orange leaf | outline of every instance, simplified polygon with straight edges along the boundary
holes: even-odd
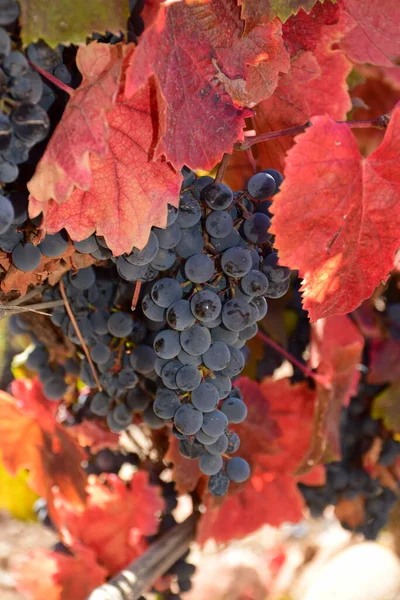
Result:
[[[89,154],[104,158],[108,149],[108,127],[105,114],[112,108],[117,96],[122,65],[123,46],[94,43],[80,47],[77,54],[77,65],[83,77],[82,83],[76,91],[72,90],[70,99],[60,123],[53,134],[33,177],[28,185],[28,189],[38,203],[36,213],[31,212],[31,217],[41,213],[41,204],[44,208],[46,203],[52,199],[62,204],[69,197],[75,186],[88,191],[93,183],[89,161]]]
[[[107,575],[106,570],[97,564],[94,552],[87,548],[78,545],[71,556],[49,550],[41,549],[32,550],[26,559],[19,564],[14,570],[14,575],[16,583],[16,589],[28,600],[85,600],[93,589],[104,583]]]
[[[24,467],[30,470],[29,485],[41,496],[47,498],[51,506],[53,498],[53,489],[56,485],[62,494],[73,504],[81,508],[86,498],[86,476],[80,464],[84,457],[84,453],[65,428],[56,422],[55,415],[58,403],[47,400],[43,394],[41,384],[36,380],[19,380],[12,383],[12,391],[15,398],[0,390],[0,449],[5,467],[13,474]]]
[[[131,251],[133,246],[143,248],[147,242],[152,226],[166,227],[167,204],[178,205],[181,176],[173,171],[165,161],[152,162],[149,157],[153,136],[152,112],[155,108],[156,99],[150,85],[148,85],[126,102],[120,98],[108,115],[109,139],[109,151],[104,159],[91,154],[90,163],[92,175],[92,184],[89,190],[75,189],[67,201],[61,204],[51,199],[46,206],[31,196],[30,201],[30,213],[44,212],[43,228],[51,234],[65,227],[73,240],[81,240],[89,236],[96,230],[97,234],[105,237],[106,242],[115,255]]]
[[[160,488],[150,485],[147,472],[139,471],[127,485],[116,475],[104,473],[101,477],[89,476],[87,489],[88,495],[87,504],[84,510],[78,510],[70,504],[59,493],[55,501],[55,509],[57,516],[57,524],[64,543],[70,546],[78,542],[93,550],[99,563],[106,568],[109,575],[115,574],[143,552],[146,547],[145,536],[156,534],[158,527],[158,513],[164,509],[164,501],[160,494]]]
[[[400,200],[400,178],[395,159],[400,154],[400,105],[396,105],[382,143],[368,159],[362,159],[355,139],[347,125],[337,124],[328,117],[312,117],[313,126],[296,138],[296,145],[289,151],[286,161],[286,177],[273,205],[274,218],[272,227],[282,263],[298,270],[303,280],[304,308],[308,310],[312,321],[335,314],[344,314],[358,307],[390,273],[399,244],[400,221],[397,206]],[[298,235],[302,235],[302,244],[298,244]]]
[[[168,450],[164,458],[166,461],[173,464],[172,477],[175,482],[177,492],[180,494],[185,494],[194,490],[202,476],[198,466],[198,461],[185,458],[179,451],[179,442],[176,437],[171,435],[169,438],[169,445]]]
[[[91,452],[95,454],[103,449],[108,448],[114,450],[118,448],[119,444],[119,435],[102,426],[99,422],[87,419],[83,419],[80,423],[73,425],[68,428],[68,432],[76,439],[80,446],[85,447],[90,447]]]

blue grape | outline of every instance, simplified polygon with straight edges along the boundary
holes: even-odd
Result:
[[[226,467],[226,473],[229,479],[232,481],[240,483],[245,481],[249,478],[250,474],[250,467],[246,460],[239,457],[235,457],[230,459]]]

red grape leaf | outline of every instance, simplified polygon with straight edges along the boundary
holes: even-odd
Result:
[[[341,46],[352,61],[358,63],[367,63],[389,67],[393,66],[393,62],[400,56],[399,24],[400,20],[400,4],[395,0],[368,0],[368,2],[359,2],[359,0],[344,0],[345,9],[351,29],[344,37],[341,42]]]
[[[297,489],[296,480],[291,475],[274,473],[265,469],[263,464],[257,464],[253,470],[251,477],[237,494],[229,496],[217,503],[208,495],[205,503],[207,510],[200,520],[198,527],[196,541],[201,544],[212,538],[218,543],[226,543],[235,538],[241,538],[247,536],[266,524],[278,526],[287,521],[296,522],[302,518],[304,505],[301,495]]]
[[[173,464],[172,473],[172,478],[175,483],[176,489],[179,494],[185,494],[194,491],[202,476],[198,466],[198,461],[185,458],[179,451],[179,442],[176,437],[171,435],[169,438],[169,445],[168,450],[164,458],[166,462]]]
[[[71,504],[80,508],[84,505],[86,497],[86,476],[81,466],[85,454],[65,428],[56,422],[55,413],[58,407],[58,403],[47,399],[43,394],[41,384],[36,380],[17,380],[12,383],[12,392],[15,398],[0,390],[0,450],[4,465],[11,474],[15,474],[24,467],[30,471],[29,484],[33,490],[52,503],[54,486],[58,487]]]
[[[302,135],[296,137],[296,145],[289,151],[286,161],[286,178],[273,204],[274,217],[272,227],[282,263],[298,270],[303,282],[304,309],[308,310],[312,321],[335,314],[346,314],[360,305],[388,275],[393,267],[395,253],[399,246],[400,217],[396,208],[400,198],[400,176],[396,165],[400,150],[400,107],[396,106],[382,143],[368,159],[361,158],[355,138],[347,125],[336,123],[327,116],[312,118],[313,126]],[[302,236],[302,244],[298,243],[299,231]]]
[[[1,282],[1,289],[6,293],[12,290],[19,291],[21,296],[25,295],[30,285],[40,285],[47,280],[52,287],[60,280],[63,274],[71,270],[80,269],[91,265],[96,262],[96,259],[89,255],[85,255],[77,252],[72,244],[70,244],[64,254],[56,258],[50,258],[43,256],[41,261],[37,268],[33,271],[27,272],[23,272],[19,270],[11,264],[7,254],[0,251],[0,257],[1,265],[5,272],[4,277]]]
[[[243,136],[244,117],[250,114],[239,107],[250,106],[272,93],[276,86],[279,71],[287,72],[289,68],[288,55],[283,43],[279,21],[255,27],[248,35],[243,35],[243,21],[240,17],[240,9],[234,0],[188,0],[159,9],[157,16],[142,34],[137,50],[132,54],[126,75],[126,93],[129,97],[146,84],[150,77],[155,76],[160,106],[159,110],[163,115],[159,129],[155,156],[164,155],[178,170],[184,163],[192,168],[211,169],[220,159],[224,152],[230,152],[235,141]]]
[[[92,186],[87,192],[76,188],[66,202],[60,204],[52,200],[45,206],[31,196],[30,203],[30,214],[34,216],[43,210],[44,214],[43,228],[51,234],[65,227],[73,240],[81,240],[89,236],[96,230],[97,234],[105,237],[106,242],[115,255],[131,251],[133,246],[143,248],[147,242],[152,226],[166,227],[167,203],[177,206],[179,199],[179,191],[182,178],[165,162],[160,161],[154,162],[149,159],[153,136],[152,113],[156,100],[149,84],[129,100],[119,98],[113,109],[108,114],[109,137],[108,142],[109,149],[106,158],[100,158],[92,154],[90,160],[92,179]]]
[[[85,510],[78,510],[70,504],[60,495],[55,499],[56,522],[64,543],[70,546],[78,542],[91,549],[95,552],[99,564],[106,568],[109,575],[115,574],[143,552],[146,547],[145,536],[156,534],[158,527],[158,513],[164,509],[164,501],[159,487],[149,484],[148,474],[143,471],[137,471],[128,485],[116,475],[104,473],[101,477],[89,476],[87,489],[88,495]]]
[[[347,315],[338,315],[319,321],[312,328],[312,335],[310,347],[310,356],[311,366],[317,369],[318,374],[326,376],[330,379],[330,386],[324,387],[317,383],[317,398],[315,410],[313,432],[310,446],[297,470],[297,474],[307,473],[317,462],[340,459],[340,439],[339,424],[342,406],[348,404],[350,397],[356,393],[360,375],[357,365],[361,362],[361,358],[364,345],[364,339],[354,324]]]
[[[90,451],[94,454],[98,453],[101,450],[107,448],[115,450],[119,447],[119,434],[115,433],[104,427],[98,422],[92,420],[84,419],[79,423],[68,427],[68,432],[76,439],[80,446],[85,447],[90,447]]]
[[[37,167],[34,175],[28,185],[28,189],[37,202],[45,204],[52,199],[60,203],[65,202],[76,186],[84,190],[89,190],[92,184],[92,176],[89,161],[89,153],[103,159],[106,155],[108,148],[108,129],[106,114],[112,107],[117,97],[122,66],[123,46],[97,43],[93,43],[86,46],[80,46],[77,55],[77,65],[83,77],[82,83],[76,91],[72,90],[70,98],[61,120],[51,137],[44,154]]]
[[[280,76],[278,86],[274,93],[270,98],[263,101],[256,107],[254,120],[256,131],[261,133],[283,129],[303,124],[316,114],[329,114],[333,119],[344,120],[351,106],[346,79],[351,70],[351,63],[342,52],[331,48],[342,36],[342,28],[334,23],[318,28],[319,38],[314,48],[315,39],[307,33],[311,31],[314,23],[312,17],[318,12],[315,8],[311,15],[303,15],[301,21],[306,33],[305,39],[311,39],[309,44],[313,51],[306,49],[293,58],[290,74]],[[284,159],[288,149],[292,147],[294,142],[292,136],[285,136],[257,145],[257,163],[260,168],[276,168],[282,171],[284,167]],[[289,45],[298,45],[297,32],[295,27],[287,33]],[[328,4],[324,4],[322,9],[327,10]],[[292,17],[287,24],[298,17]]]
[[[16,588],[27,600],[86,600],[91,591],[106,581],[107,571],[97,563],[95,553],[90,549],[78,545],[71,556],[45,549],[33,549],[25,559],[20,561],[14,570]]]
[[[370,347],[370,371],[368,375],[368,381],[373,384],[380,384],[390,382],[400,382],[400,341],[395,339],[386,339],[382,340],[372,340]]]
[[[266,18],[271,19],[277,16],[283,23],[292,15],[298,12],[302,13],[301,8],[305,11],[310,12],[316,4],[317,0],[238,0],[238,4],[242,6],[241,15],[246,22],[246,32],[252,29]],[[325,0],[319,0],[321,2]]]

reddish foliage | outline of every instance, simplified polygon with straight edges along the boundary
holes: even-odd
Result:
[[[90,447],[91,452],[95,454],[101,450],[107,448],[114,450],[118,448],[119,442],[119,435],[102,426],[99,422],[91,420],[84,419],[79,423],[68,428],[69,433],[77,440],[80,446],[85,447]]]
[[[398,171],[394,159],[399,153],[400,109],[396,107],[382,143],[376,151],[366,160],[361,157],[354,136],[346,125],[337,124],[327,117],[316,117],[311,128],[296,138],[296,145],[289,151],[286,163],[286,178],[274,203],[273,229],[282,262],[298,270],[303,280],[304,308],[308,310],[312,321],[334,314],[344,314],[354,309],[366,298],[370,296],[380,281],[385,281],[393,266],[395,253],[398,247],[398,230],[400,225],[395,208],[400,198]],[[302,245],[298,243],[299,231],[303,237]]]
[[[25,561],[20,563],[16,568],[14,572],[17,590],[28,600],[77,600],[85,600],[93,589],[105,582],[107,571],[97,564],[94,552],[87,548],[78,545],[71,556],[44,549],[37,549],[30,552]]]
[[[247,35],[243,35],[243,22],[240,17],[240,9],[234,0],[212,0],[208,2],[180,2],[159,10],[157,17],[142,35],[138,48],[132,55],[126,76],[126,92],[129,97],[146,84],[153,74],[159,91],[160,111],[163,117],[158,134],[156,156],[164,155],[178,169],[184,164],[194,168],[211,169],[224,152],[231,152],[232,145],[242,134],[245,113],[239,106],[249,106],[270,95],[276,87],[278,71],[286,72],[289,68],[288,55],[283,45],[280,22],[275,21],[267,25],[257,26]],[[179,73],[179,86],[174,77],[170,73]]]
[[[112,108],[117,96],[122,65],[123,46],[94,43],[79,48],[77,56],[77,65],[83,77],[82,83],[76,91],[71,90],[71,97],[60,123],[50,140],[45,153],[37,168],[34,176],[29,184],[29,191],[39,204],[34,216],[41,211],[40,205],[44,205],[52,199],[60,203],[66,201],[75,186],[88,191],[93,183],[89,161],[89,153],[102,158],[106,157],[108,146],[108,128],[105,114]]]
[[[136,472],[130,484],[126,484],[115,475],[109,474],[99,477],[89,476],[87,489],[88,497],[85,510],[78,510],[70,504],[60,495],[56,498],[55,507],[57,515],[57,525],[64,541],[68,546],[78,542],[94,551],[99,563],[106,568],[109,575],[113,575],[142,553],[146,547],[145,536],[156,534],[158,526],[157,513],[164,509],[164,502],[160,494],[160,489],[149,484],[147,472]]]
[[[346,19],[350,29],[341,42],[342,47],[353,62],[374,64],[387,67],[391,67],[400,54],[399,26],[400,18],[400,6],[397,0],[368,0],[368,2],[360,2],[356,0],[344,0]]]
[[[368,375],[368,381],[373,384],[376,384],[390,382],[400,382],[400,341],[395,339],[386,339],[384,340],[372,340],[370,347],[370,371]]]
[[[283,33],[286,45],[292,57],[301,51],[315,51],[319,44],[323,27],[327,25],[337,25],[343,6],[341,2],[332,3],[328,2],[321,3],[317,2],[312,11],[308,13],[303,10],[299,10],[297,14],[291,17],[286,22],[283,27]]]
[[[321,28],[320,36],[314,50],[306,50],[297,54],[293,59],[290,74],[280,76],[278,87],[272,97],[262,102],[257,106],[254,120],[257,133],[279,130],[306,123],[314,114],[329,114],[333,119],[344,120],[347,112],[351,107],[350,98],[348,94],[346,79],[351,69],[351,64],[342,52],[331,48],[340,39],[342,32],[339,24],[332,23]],[[283,170],[285,155],[294,142],[293,136],[285,136],[258,145],[258,165],[262,168],[272,167]],[[309,15],[303,15],[301,21],[303,27],[312,30],[315,10]],[[288,44],[294,44],[293,30],[289,30]]]
[[[181,176],[175,173],[167,163],[149,161],[149,154],[153,137],[151,112],[154,108],[155,97],[149,84],[128,101],[123,101],[121,97],[108,115],[109,139],[109,152],[104,160],[91,154],[90,163],[92,174],[92,184],[88,192],[77,188],[65,203],[59,204],[51,199],[45,212],[44,227],[51,234],[65,227],[73,239],[78,240],[86,238],[95,231],[104,237],[115,255],[131,251],[133,246],[143,248],[147,242],[152,226],[166,227],[167,203],[177,206]],[[41,204],[31,197],[31,206],[34,214],[43,209]]]
[[[316,3],[318,4],[317,0],[285,0],[285,2],[277,2],[274,0],[265,0],[261,2],[258,0],[238,0],[238,4],[242,6],[241,16],[246,22],[246,31],[250,30],[266,18],[271,19],[278,16],[283,23],[290,16],[298,11],[303,13],[302,9],[310,13]]]
[[[173,465],[172,472],[172,476],[176,485],[176,489],[179,494],[183,494],[194,491],[202,476],[202,474],[199,469],[197,461],[185,458],[179,451],[179,441],[174,436],[170,436],[169,441],[169,447],[164,459]]]
[[[12,389],[15,399],[4,392],[0,391],[0,449],[5,467],[13,474],[22,468],[27,468],[30,472],[30,485],[39,495],[45,498],[52,504],[54,492],[52,487],[57,486],[66,499],[75,507],[82,508],[86,498],[86,476],[81,466],[81,462],[84,458],[84,453],[65,428],[56,422],[55,415],[58,406],[56,402],[47,400],[43,394],[41,384],[35,380],[19,380],[13,382]]]

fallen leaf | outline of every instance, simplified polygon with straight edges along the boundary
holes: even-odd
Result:
[[[17,590],[28,600],[81,600],[86,600],[89,594],[97,587],[106,581],[107,571],[97,563],[95,554],[91,549],[78,545],[76,549],[69,555],[45,549],[33,549],[24,560],[20,560],[13,573]]]
[[[47,499],[52,504],[55,485],[73,506],[82,508],[86,499],[86,476],[81,466],[81,462],[84,458],[84,453],[65,428],[56,422],[55,415],[59,403],[48,400],[43,394],[41,384],[36,380],[19,380],[12,383],[13,397],[0,390],[0,449],[4,465],[11,474],[16,474],[21,468],[29,469],[29,485],[38,495]]]
[[[155,157],[163,155],[178,169],[184,164],[194,169],[212,169],[225,152],[230,152],[235,141],[241,138],[244,125],[244,117],[251,114],[239,107],[250,106],[272,93],[276,86],[279,71],[287,72],[289,68],[288,55],[283,43],[279,21],[257,26],[247,35],[243,35],[243,22],[240,16],[240,9],[234,0],[189,0],[185,3],[180,1],[160,10],[150,26],[145,29],[137,49],[131,56],[126,75],[126,93],[129,97],[145,85],[150,77],[154,76],[158,90],[159,110],[163,117],[160,123]]]
[[[51,199],[45,207],[34,198],[30,199],[30,210],[35,214],[42,209],[44,213],[43,227],[49,233],[57,232],[64,227],[74,240],[83,240],[95,231],[98,235],[104,237],[109,247],[115,255],[131,252],[133,246],[141,249],[146,245],[152,226],[165,227],[167,216],[167,203],[177,206],[179,199],[179,191],[182,179],[166,162],[160,161],[154,162],[149,159],[153,136],[152,112],[156,100],[149,84],[129,100],[120,98],[108,115],[108,154],[104,159],[92,154],[90,158],[90,168],[92,176],[92,184],[88,192],[76,188],[66,202],[60,204]]]
[[[328,117],[312,118],[313,126],[295,139],[296,145],[289,151],[286,161],[286,178],[273,204],[274,217],[272,227],[282,263],[298,270],[303,282],[304,309],[308,310],[312,321],[332,315],[352,312],[381,282],[386,280],[394,264],[394,257],[399,245],[399,225],[396,207],[400,199],[399,174],[395,166],[400,149],[400,110],[398,105],[394,111],[383,142],[368,159],[363,159],[359,152],[356,141],[347,125],[336,123]],[[298,243],[299,231],[302,236],[302,244]]]
[[[397,0],[370,0],[366,2],[360,2],[356,0],[344,0],[346,15],[351,26],[351,30],[346,34],[341,42],[341,46],[351,60],[356,63],[368,63],[387,67],[391,67],[400,55],[399,24],[400,20],[400,6]]]
[[[36,217],[51,199],[59,203],[65,202],[72,192],[75,186],[83,190],[89,190],[92,184],[92,176],[89,161],[89,154],[104,159],[108,150],[108,127],[106,115],[116,101],[121,73],[123,57],[123,46],[98,43],[94,42],[86,46],[80,47],[77,54],[77,66],[84,79],[76,91],[71,91],[70,98],[61,120],[52,136],[31,180],[28,184],[28,190],[36,201],[34,210],[30,205],[30,217]]]
[[[142,554],[147,545],[145,537],[155,534],[158,528],[158,514],[165,508],[160,488],[149,484],[149,475],[143,471],[137,471],[128,485],[116,475],[104,473],[101,477],[89,476],[87,490],[88,496],[85,510],[78,510],[59,494],[55,500],[55,509],[57,516],[57,525],[63,541],[66,545],[70,546],[77,542],[94,551],[98,563],[104,567],[109,575],[114,575],[130,562]]]

